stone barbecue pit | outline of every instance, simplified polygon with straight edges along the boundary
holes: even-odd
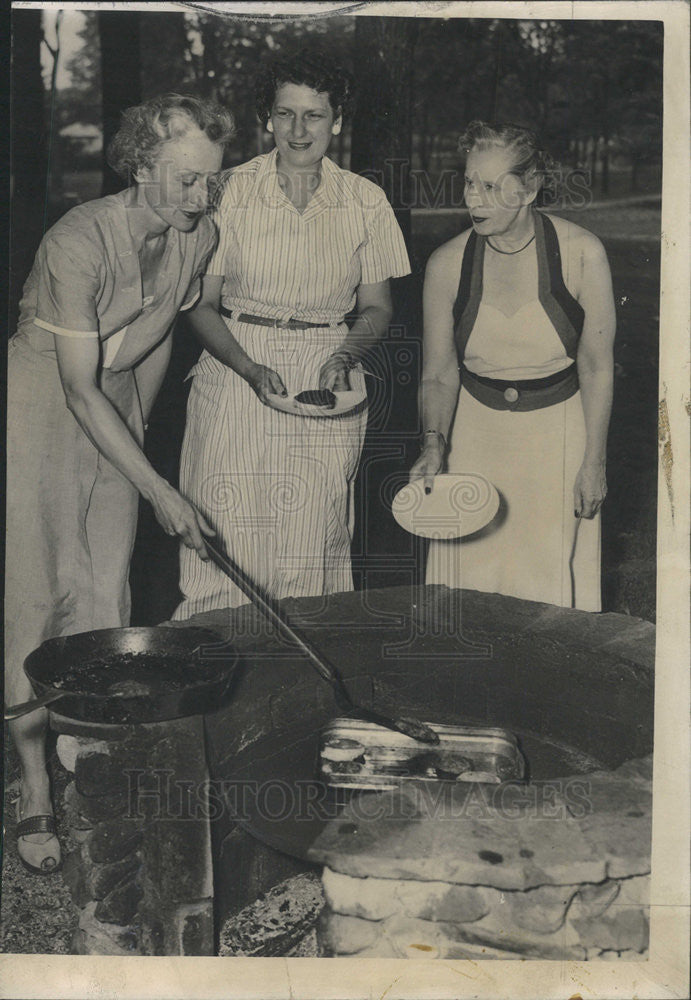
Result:
[[[74,950],[102,954],[193,954],[456,958],[645,959],[648,946],[655,628],[647,622],[615,614],[597,615],[488,594],[432,586],[392,588],[281,602],[285,611],[342,673],[354,699],[381,712],[442,724],[502,727],[516,736],[527,765],[527,781],[498,784],[412,780],[396,791],[333,791],[316,781],[319,731],[339,714],[330,689],[297,652],[272,632],[252,606],[198,615],[189,623],[213,629],[239,651],[242,661],[230,702],[208,717],[138,727],[86,727],[52,715],[54,727],[63,734],[61,758],[75,776],[66,793],[69,821],[80,847],[66,862],[66,874],[81,915]]]

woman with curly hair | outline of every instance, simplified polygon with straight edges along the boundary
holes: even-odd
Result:
[[[599,239],[578,225],[535,209],[535,201],[550,163],[532,131],[518,126],[473,122],[461,139],[465,155],[465,199],[473,226],[436,250],[429,260],[424,285],[424,366],[421,386],[422,452],[411,471],[411,480],[423,478],[428,493],[446,461],[449,472],[480,472],[498,487],[501,499],[499,515],[487,528],[459,542],[432,542],[427,568],[427,582],[498,593],[592,611],[600,610],[600,508],[606,494],[605,455],[612,396],[615,314],[609,264]]]
[[[274,406],[277,396],[311,390],[365,389],[359,360],[386,332],[392,313],[388,279],[410,272],[405,243],[383,191],[371,182],[337,166],[325,155],[332,136],[340,132],[350,97],[350,79],[328,56],[304,50],[269,65],[259,78],[256,95],[257,114],[274,138],[276,148],[232,170],[223,186],[216,214],[220,242],[204,278],[202,298],[191,321],[205,349],[193,370],[181,464],[181,488],[215,528],[230,554],[274,598],[325,594],[353,589],[350,554],[353,520],[353,487],[365,432],[366,410],[321,419],[284,412]],[[185,597],[174,617],[184,619],[195,613],[244,603],[247,598],[212,565],[181,549],[181,589]],[[356,307],[357,317],[349,329],[343,318]]]
[[[204,519],[149,463],[142,450],[144,427],[167,367],[171,344],[171,327],[179,310],[191,306],[198,294],[199,276],[216,244],[215,227],[206,216],[208,180],[220,170],[224,145],[233,135],[233,117],[218,105],[172,94],[127,110],[109,151],[109,163],[131,184],[123,192],[74,207],[44,235],[23,292],[18,329],[9,344],[5,639],[6,697],[10,703],[27,701],[33,694],[22,667],[25,656],[47,638],[129,624],[128,569],[134,542],[139,494],[149,501],[162,528],[205,556],[202,534],[212,532]],[[20,859],[30,871],[47,875],[61,864],[43,745],[47,713],[43,709],[10,723],[22,769],[17,834]]]

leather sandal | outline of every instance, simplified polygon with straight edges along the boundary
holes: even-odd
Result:
[[[17,824],[16,828],[17,844],[17,852],[21,863],[25,869],[33,874],[44,875],[49,875],[58,871],[62,865],[62,860],[60,856],[55,818],[51,815],[36,815],[20,821],[20,803],[18,799],[17,804]],[[53,835],[43,844],[33,844],[34,847],[43,849],[45,853],[40,866],[36,866],[25,859],[21,852],[21,841],[24,836],[38,833],[47,833]]]

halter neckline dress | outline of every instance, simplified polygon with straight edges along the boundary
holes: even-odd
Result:
[[[584,455],[586,436],[581,394],[577,387],[574,363],[583,322],[583,310],[564,285],[558,237],[549,217],[536,211],[536,242],[524,252],[537,254],[537,295],[510,316],[483,300],[483,277],[486,240],[473,232],[466,246],[454,313],[458,355],[465,368],[449,444],[448,472],[479,472],[495,485],[500,495],[500,512],[486,528],[462,540],[431,542],[425,581],[592,611],[600,611],[600,514],[591,520],[574,517],[573,485]],[[568,398],[527,410],[529,393],[511,392],[495,406],[482,401],[485,394],[472,376],[505,382],[559,378],[565,376],[555,391],[563,396],[561,389],[571,379]]]

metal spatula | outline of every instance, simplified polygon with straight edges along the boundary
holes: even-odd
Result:
[[[437,745],[440,738],[430,727],[414,718],[401,718],[393,719],[355,703],[349,695],[340,672],[319,653],[314,647],[288,620],[275,602],[262,591],[235,562],[217,548],[217,543],[204,539],[208,554],[221,571],[233,581],[272,624],[298,647],[321,677],[331,685],[340,711],[398,732],[421,742]]]

